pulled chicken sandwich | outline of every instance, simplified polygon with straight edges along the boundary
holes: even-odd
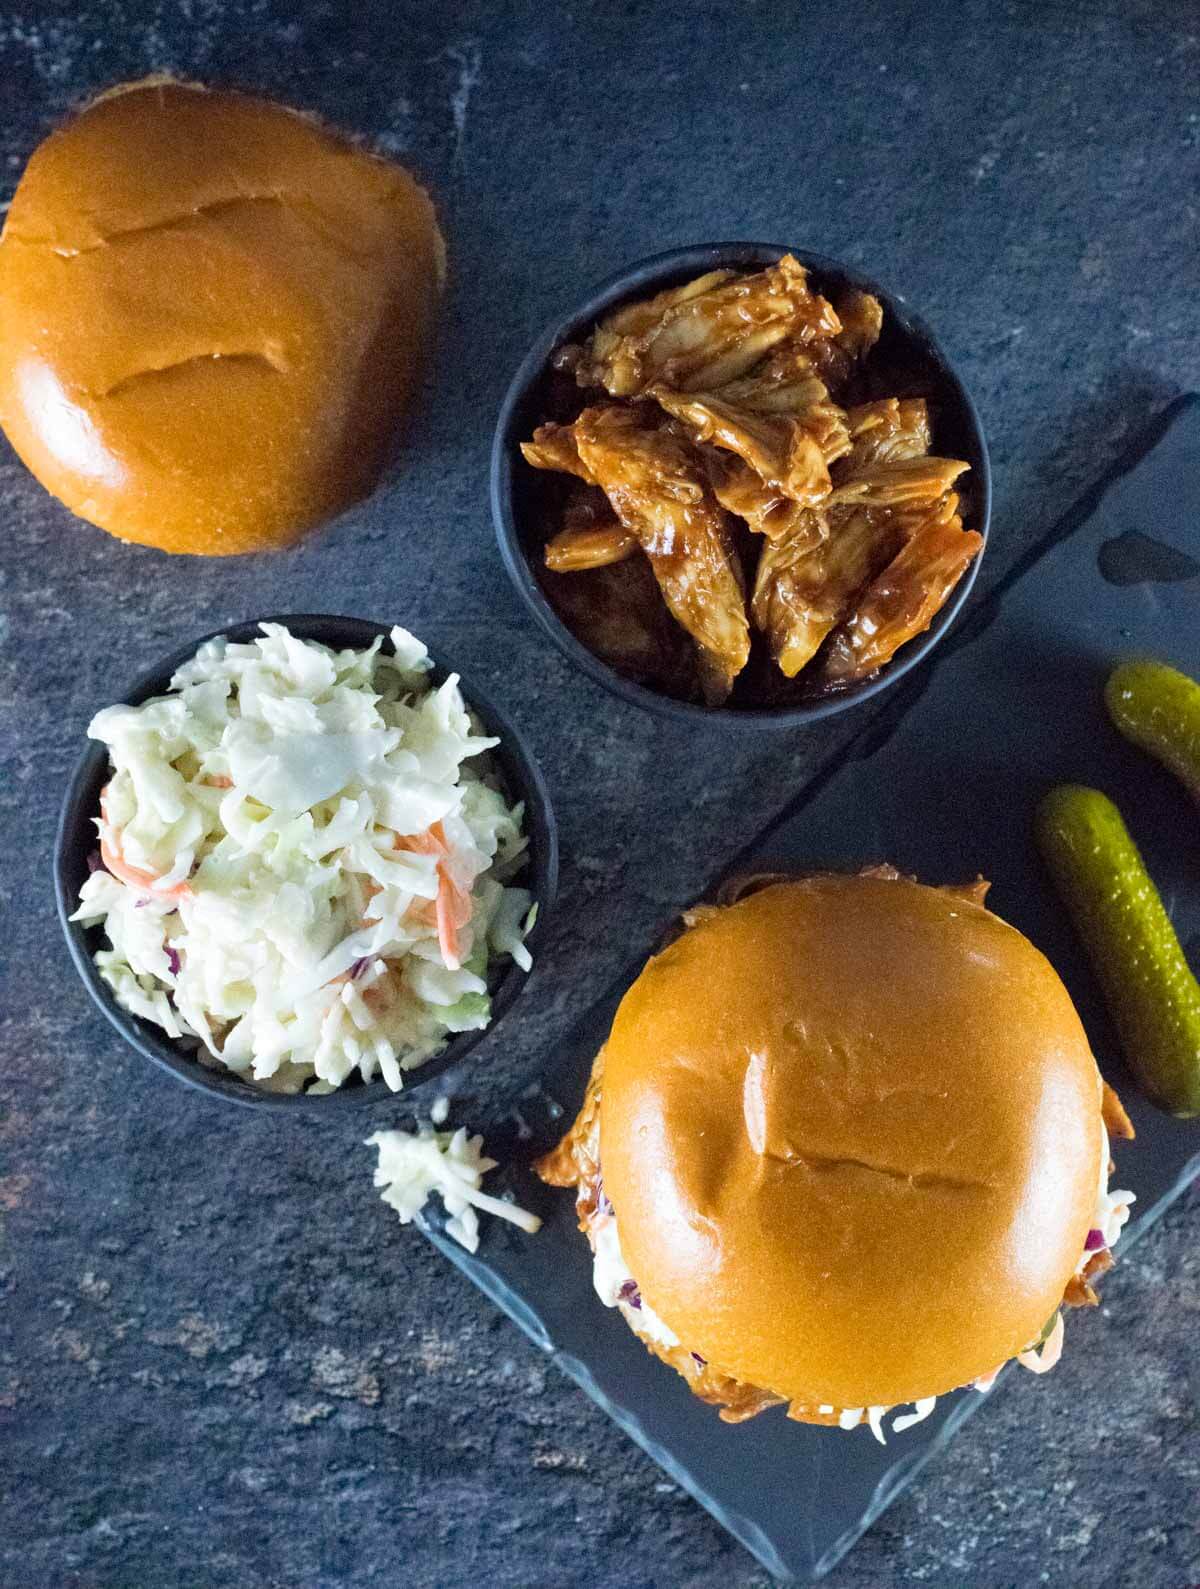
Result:
[[[1096,1303],[1095,1283],[1128,1216],[1132,1193],[1109,1190],[1110,1136],[1133,1135],[1122,1106],[1102,1079],[1069,996],[1052,967],[1023,935],[983,907],[985,887],[929,888],[884,866],[867,873],[770,880],[723,907],[698,906],[678,939],[650,961],[622,1000],[573,1127],[536,1168],[549,1185],[574,1188],[579,1224],[593,1251],[595,1288],[650,1350],[733,1423],[782,1403],[792,1419],[849,1429],[866,1422],[882,1441],[885,1414],[897,1433],[932,1413],[937,1398],[961,1386],[986,1390],[1010,1359],[1040,1374],[1054,1365],[1063,1343],[1063,1308]]]

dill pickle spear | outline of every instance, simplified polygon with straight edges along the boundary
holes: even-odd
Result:
[[[1200,799],[1200,683],[1164,663],[1146,659],[1121,664],[1109,678],[1105,691],[1106,706],[1116,727],[1128,739],[1158,759],[1177,775],[1196,798]]]
[[[1043,801],[1037,815],[1037,836],[1042,855],[1068,908],[1101,985],[1131,1070],[1154,1100],[1171,1113],[1185,1118],[1200,1114],[1200,988],[1187,963],[1171,921],[1115,804],[1098,790],[1068,784],[1054,789]]]

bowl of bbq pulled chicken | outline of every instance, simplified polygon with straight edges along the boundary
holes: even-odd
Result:
[[[987,452],[975,408],[929,331],[900,301],[833,260],[768,245],[730,244],[681,250],[644,263],[608,284],[571,321],[543,336],[515,379],[501,416],[493,458],[493,508],[502,551],[519,589],[551,638],[598,680],[628,698],[670,713],[785,724],[831,714],[887,685],[930,651],[966,597],[985,541],[990,501]]]

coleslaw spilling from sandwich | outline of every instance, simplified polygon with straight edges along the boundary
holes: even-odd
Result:
[[[564,1139],[535,1166],[540,1177],[550,1185],[575,1188],[577,1220],[593,1251],[593,1287],[606,1307],[616,1307],[629,1327],[652,1353],[678,1371],[700,1399],[719,1407],[722,1420],[739,1423],[785,1401],[780,1396],[740,1381],[686,1346],[650,1306],[622,1254],[615,1211],[605,1193],[600,1158],[600,1100],[603,1081],[603,1053],[597,1059],[580,1113]],[[1105,1084],[1097,1200],[1084,1248],[1062,1299],[1065,1306],[1095,1305],[1099,1298],[1090,1283],[1113,1264],[1111,1253],[1128,1218],[1134,1193],[1111,1189],[1110,1135],[1130,1138],[1134,1131],[1115,1092]],[[891,1432],[898,1435],[933,1414],[938,1397],[920,1398],[908,1412],[893,1406],[848,1407],[788,1405],[788,1416],[848,1430],[867,1423],[878,1442],[886,1444],[884,1417],[893,1414]],[[1045,1374],[1059,1362],[1064,1338],[1063,1311],[1056,1309],[1039,1338],[1013,1359],[1033,1373]],[[987,1393],[1006,1365],[1002,1363],[967,1387]]]
[[[396,1091],[405,1072],[436,1056],[453,1034],[484,1028],[490,1020],[489,976],[504,957],[529,970],[525,940],[535,913],[529,892],[514,882],[527,860],[523,807],[510,801],[487,755],[500,741],[483,734],[453,675],[434,686],[425,645],[399,626],[364,649],[335,650],[265,623],[260,636],[244,644],[213,638],[175,673],[165,696],[98,712],[87,732],[107,746],[112,767],[96,821],[98,844],[72,920],[102,928],[108,942],[93,959],[120,1006],[195,1047],[198,1057],[273,1091],[333,1091],[357,1073],[365,1083],[378,1074]]]

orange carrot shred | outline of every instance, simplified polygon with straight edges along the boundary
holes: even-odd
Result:
[[[104,867],[119,880],[140,891],[169,899],[191,898],[192,890],[185,880],[165,889],[159,886],[163,876],[133,866],[125,860],[115,829],[108,818],[106,797],[108,786],[104,785],[100,797],[101,826],[100,831],[100,854]]]
[[[396,835],[393,847],[411,852],[438,856],[438,891],[435,909],[435,916],[442,958],[449,969],[458,969],[461,965],[461,930],[469,923],[472,913],[471,895],[460,889],[450,876],[446,865],[449,849],[442,822],[438,820],[422,835]]]

